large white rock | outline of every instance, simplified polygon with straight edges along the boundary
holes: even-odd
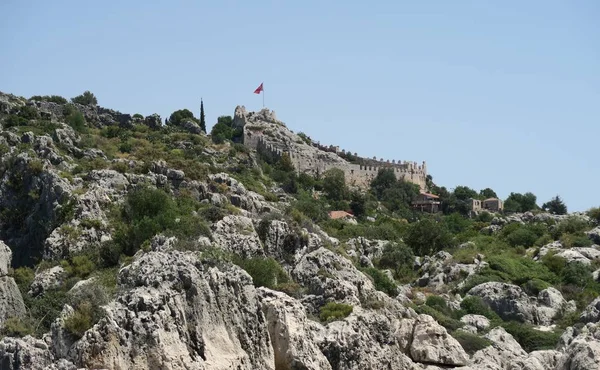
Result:
[[[324,330],[322,326],[312,321],[308,320],[303,306],[296,300],[283,293],[260,287],[258,291],[263,312],[266,318],[271,341],[274,351],[275,367],[282,370],[287,369],[325,370],[332,369],[327,359],[318,348],[316,338],[321,335]]]
[[[413,330],[412,343],[410,347],[410,354],[412,359],[417,362],[456,366],[465,365],[469,362],[469,357],[457,340],[448,334],[445,328],[438,324],[431,316],[425,315],[419,315],[416,320],[415,325]]]

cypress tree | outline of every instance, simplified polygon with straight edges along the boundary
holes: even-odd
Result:
[[[200,120],[200,126],[203,131],[206,132],[205,115],[204,111],[203,102],[201,98],[201,103]]]

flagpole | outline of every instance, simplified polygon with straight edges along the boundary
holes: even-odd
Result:
[[[262,94],[263,96],[263,109],[265,106],[264,99],[265,95],[264,84],[263,86]]]

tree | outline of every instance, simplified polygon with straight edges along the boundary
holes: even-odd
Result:
[[[523,194],[511,192],[509,196],[506,200],[504,206],[505,211],[514,212],[527,212],[538,208],[537,203],[536,205],[537,197],[533,193],[529,192]]]
[[[219,144],[223,143],[227,140],[231,140],[233,133],[233,131],[231,127],[223,123],[217,123],[212,127],[210,135],[214,143]]]
[[[498,198],[497,193],[496,195],[495,191],[490,188],[481,189],[479,194],[483,199],[494,198]]]
[[[371,188],[374,193],[378,199],[381,199],[385,190],[392,188],[396,184],[397,180],[396,177],[392,169],[380,169],[376,177],[372,180],[371,184]]]
[[[414,254],[420,256],[431,255],[443,249],[450,248],[453,244],[452,236],[445,226],[432,219],[426,218],[420,221],[410,224],[406,237],[404,239],[405,243],[413,250]]]
[[[206,127],[205,119],[205,115],[203,103],[202,98],[201,101],[201,105],[200,118],[200,122],[199,124],[201,128],[204,132],[207,132]]]
[[[542,205],[542,209],[549,212],[553,214],[562,215],[566,214],[567,212],[567,207],[559,196],[557,195],[548,202],[547,202]]]
[[[180,124],[184,119],[190,119],[194,121],[194,122],[198,122],[198,120],[194,117],[192,112],[190,110],[186,109],[182,109],[176,111],[171,114],[168,120],[168,124],[171,125],[176,126]]]
[[[323,189],[327,197],[331,200],[335,201],[339,201],[347,199],[348,194],[348,190],[346,186],[344,173],[342,170],[335,168],[329,170],[324,173]]]
[[[72,102],[75,103],[83,105],[89,105],[94,106],[98,104],[97,98],[96,98],[94,94],[89,91],[85,91],[84,93],[71,99]]]

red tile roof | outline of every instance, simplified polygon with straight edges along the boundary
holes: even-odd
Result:
[[[338,219],[350,217],[352,218],[355,217],[351,214],[345,211],[330,211],[329,213],[329,217],[332,219]]]
[[[423,192],[422,191],[421,195],[424,195],[428,197],[435,198],[439,198],[439,196],[429,193]]]

